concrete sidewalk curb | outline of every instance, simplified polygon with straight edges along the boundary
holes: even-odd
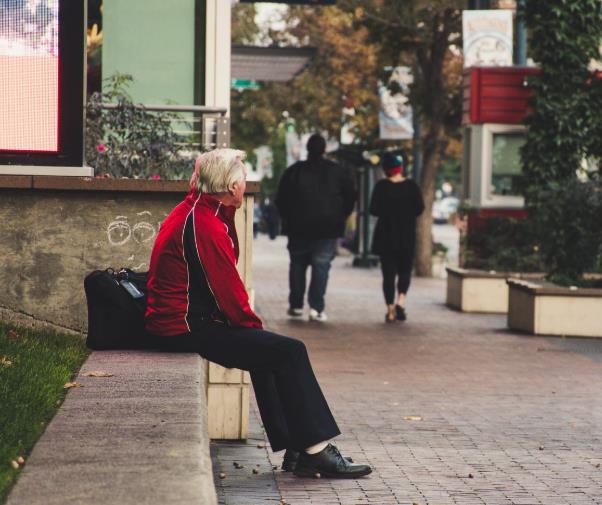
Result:
[[[107,505],[154,505],[191,504],[214,505],[217,501],[213,481],[207,430],[207,412],[205,390],[205,364],[198,355],[135,351],[92,352],[75,380],[85,387],[71,389],[65,401],[32,452],[18,481],[8,497],[7,505],[59,505],[82,504]],[[113,377],[87,377],[82,374],[92,371],[110,372]]]

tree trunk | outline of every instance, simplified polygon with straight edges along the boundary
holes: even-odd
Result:
[[[423,164],[422,175],[420,183],[425,206],[425,210],[418,220],[417,226],[415,271],[417,276],[424,277],[428,277],[432,276],[432,206],[435,198],[436,186],[436,178],[440,163],[441,155],[440,149],[443,131],[443,126],[440,124],[432,124],[424,140],[423,149]]]

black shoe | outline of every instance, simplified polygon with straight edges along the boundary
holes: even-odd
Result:
[[[317,477],[334,478],[358,478],[370,474],[372,470],[371,466],[359,464],[353,464],[343,457],[334,445],[329,444],[326,448],[319,453],[311,455],[304,452],[300,453],[294,473],[297,477]]]
[[[293,449],[286,449],[281,467],[282,470],[286,472],[293,472],[297,464],[299,457],[299,452]],[[350,457],[344,457],[348,462],[353,463],[353,459]]]
[[[281,467],[283,471],[287,472],[291,472],[295,470],[299,456],[299,452],[292,449],[286,449]]]
[[[407,318],[406,313],[404,307],[400,306],[401,305],[396,305],[395,307],[396,319],[400,321],[405,321]]]

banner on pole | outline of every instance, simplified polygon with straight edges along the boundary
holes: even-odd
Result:
[[[413,127],[412,107],[409,100],[410,86],[413,82],[413,75],[410,67],[399,66],[392,69],[391,73],[386,82],[379,82],[379,92],[380,102],[379,121],[380,139],[390,139],[395,140],[412,139],[414,134]]]

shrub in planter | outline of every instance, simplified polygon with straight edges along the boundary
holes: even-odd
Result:
[[[537,226],[541,250],[549,280],[561,285],[583,284],[582,277],[585,272],[596,271],[601,260],[602,246],[602,184],[596,180],[582,182],[576,179],[562,184],[549,185],[539,196],[540,209],[533,218]]]
[[[136,108],[126,90],[132,81],[131,75],[117,74],[104,81],[102,93],[94,93],[89,97],[86,110],[86,162],[94,167],[97,174],[118,177],[181,179],[189,178],[192,168],[192,159],[197,152],[190,140],[174,132],[172,124],[179,116],[171,113],[152,113],[144,109]],[[101,103],[118,103],[119,107],[115,109],[101,109]]]
[[[485,220],[482,226],[472,231],[464,237],[462,245],[464,258],[464,267],[469,269],[490,270],[501,272],[543,272],[543,264],[538,241],[532,230],[533,224],[527,220],[502,217],[490,217]]]
[[[530,222],[541,248],[545,269],[550,280],[566,285],[580,282],[583,272],[594,267],[600,255],[600,183],[596,174],[585,174],[582,170],[582,160],[602,154],[601,140],[595,135],[601,131],[599,85],[592,86],[593,77],[588,68],[591,59],[599,58],[599,46],[602,35],[602,3],[598,0],[531,0],[526,3],[524,14],[531,33],[530,49],[534,60],[540,65],[541,73],[529,79],[533,91],[532,112],[526,119],[528,131],[521,155],[524,177],[523,193],[525,197]]]

